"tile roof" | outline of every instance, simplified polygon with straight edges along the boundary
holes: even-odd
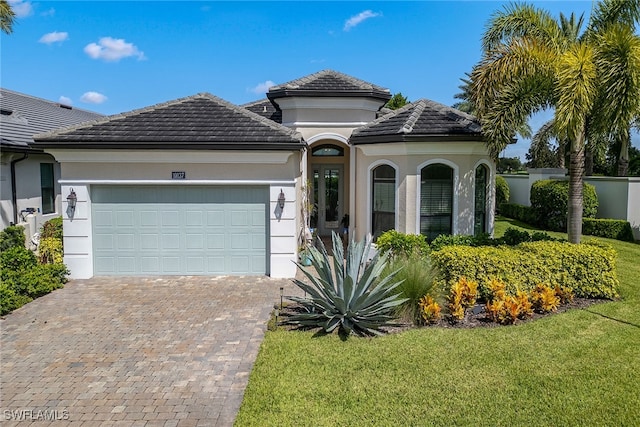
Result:
[[[269,99],[275,99],[287,96],[363,96],[376,98],[386,100],[391,99],[390,90],[339,72],[331,70],[324,70],[286,83],[271,87],[267,95]]]
[[[420,99],[401,108],[384,115],[370,123],[355,130],[349,141],[354,144],[385,142],[397,142],[409,140],[435,138],[439,139],[446,138],[452,138],[470,140],[482,140],[481,126],[475,117],[445,105],[425,99]]]
[[[67,126],[97,119],[104,116],[103,115],[85,110],[75,108],[6,89],[0,87],[0,144],[3,150],[15,150],[28,151],[33,143],[33,136],[36,134]]]
[[[240,106],[259,115],[280,124],[282,123],[282,111],[275,107],[272,102],[265,98],[266,99],[259,100],[245,104]]]
[[[195,95],[120,114],[109,116],[95,122],[72,127],[36,136],[36,145],[44,147],[121,148],[181,149],[299,149],[303,147],[302,137],[299,133],[243,108],[230,103],[208,93],[201,93]]]

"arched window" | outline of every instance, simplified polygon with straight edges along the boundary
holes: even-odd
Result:
[[[486,166],[481,164],[476,168],[475,173],[474,218],[474,234],[477,235],[486,232],[487,200],[488,170]]]
[[[395,202],[396,197],[395,180],[395,169],[388,165],[383,164],[372,170],[372,193],[371,198],[372,204],[371,208],[372,216],[371,220],[372,228],[371,232],[374,239],[381,235],[384,232],[395,228],[395,213],[396,209]]]
[[[344,156],[344,148],[337,146],[328,144],[324,144],[313,148],[312,153],[313,156],[328,157],[340,157]]]
[[[432,164],[425,167],[421,170],[420,219],[420,233],[426,236],[429,241],[434,240],[438,235],[445,234],[452,234],[453,214],[453,188],[454,172],[452,168],[444,164]]]

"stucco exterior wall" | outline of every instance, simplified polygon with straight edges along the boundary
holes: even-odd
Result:
[[[30,208],[36,209],[36,229],[38,230],[44,222],[61,214],[61,188],[58,182],[60,178],[60,166],[51,155],[44,154],[30,154],[28,158],[15,164],[16,174],[16,188],[18,219],[18,223],[21,223],[20,211]],[[1,228],[7,227],[14,221],[13,214],[12,191],[10,164],[12,160],[23,158],[21,153],[3,153],[0,168],[0,210]],[[47,215],[42,213],[42,201],[40,167],[40,163],[53,163],[54,167],[55,212]]]
[[[490,171],[490,180],[492,184],[495,174],[495,166],[483,147],[475,147],[481,143],[414,143],[409,148],[406,143],[385,144],[378,147],[371,145],[360,145],[356,147],[356,204],[358,208],[352,220],[355,227],[352,231],[359,240],[371,232],[371,203],[370,194],[371,168],[384,163],[393,165],[396,170],[397,193],[396,197],[397,227],[399,231],[412,234],[419,234],[419,218],[420,170],[427,165],[434,163],[445,163],[454,169],[453,234],[473,234],[475,169],[481,163],[486,165]],[[494,191],[493,185],[490,185],[487,226],[490,233],[492,231],[493,219]]]

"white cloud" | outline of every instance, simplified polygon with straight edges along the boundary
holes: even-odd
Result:
[[[60,104],[65,105],[72,105],[73,102],[72,101],[69,97],[64,96],[60,96],[58,101],[59,101]]]
[[[81,96],[80,100],[85,103],[96,104],[100,104],[106,101],[107,97],[104,95],[100,93],[94,91],[90,91],[85,93]]]
[[[258,94],[265,94],[272,86],[276,86],[274,82],[270,80],[267,80],[266,82],[260,83],[254,87],[250,89],[248,89],[249,91]]]
[[[374,12],[370,10],[366,10],[358,14],[353,16],[347,20],[345,22],[343,30],[348,31],[368,19],[382,16],[382,13]]]
[[[39,40],[40,43],[51,44],[57,42],[62,42],[68,39],[68,33],[66,32],[61,32],[53,31],[55,32],[48,33],[42,36]]]
[[[111,37],[101,37],[98,43],[91,43],[84,47],[84,52],[93,59],[101,59],[107,61],[118,61],[123,58],[130,57],[136,57],[140,60],[146,59],[143,52],[138,50],[138,48],[132,43],[128,43],[123,39],[115,39]]]
[[[41,16],[54,16],[55,14],[55,10],[53,7],[49,9],[48,10],[41,13]]]
[[[17,18],[21,18],[33,15],[33,7],[31,1],[15,0],[8,0],[10,5]]]

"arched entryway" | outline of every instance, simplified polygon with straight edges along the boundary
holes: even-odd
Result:
[[[348,227],[349,205],[349,165],[350,147],[345,143],[331,139],[321,139],[312,143],[309,149],[307,157],[308,184],[311,188],[311,197],[313,201],[313,209],[310,216],[310,226],[320,236],[329,236],[332,232],[341,233]]]

